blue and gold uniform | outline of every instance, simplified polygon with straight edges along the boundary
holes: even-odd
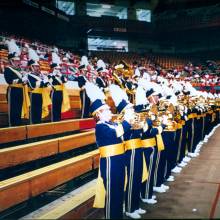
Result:
[[[32,124],[41,123],[41,119],[47,116],[49,113],[48,107],[51,103],[51,101],[49,96],[49,92],[47,89],[48,84],[49,86],[49,82],[44,82],[42,78],[37,74],[33,73],[29,73],[28,76],[28,84],[30,88],[30,103],[31,101],[30,110],[30,124]]]
[[[105,188],[106,193],[105,208],[105,215],[107,219],[123,219],[123,205],[124,193],[125,171],[125,163],[124,146],[122,138],[123,133],[130,129],[129,122],[123,121],[121,125],[115,123],[109,122],[98,122],[96,126],[96,130],[95,132],[97,145],[99,149],[100,153],[100,168],[101,176],[103,180]]]
[[[22,121],[21,122],[21,118],[28,118],[29,116],[29,107],[30,103],[28,95],[28,90],[26,86],[24,85],[23,81],[23,77],[21,73],[16,69],[12,67],[8,66],[9,67],[6,67],[4,71],[4,75],[5,79],[8,84],[7,97],[8,102],[9,126],[16,126],[21,125]]]
[[[98,121],[95,128],[96,142],[99,149],[100,155],[100,171],[97,183],[96,197],[95,198],[94,207],[99,208],[105,208],[105,215],[106,219],[123,219],[124,184],[125,186],[125,156],[124,154],[125,150],[123,140],[123,134],[130,130],[131,126],[128,122],[130,117],[126,117],[128,121],[124,120],[120,123],[115,123],[110,121],[112,116],[109,106],[104,103],[105,95],[98,86],[88,81],[85,85],[85,89],[87,94],[91,101],[90,111],[96,120]],[[102,201],[105,199],[105,202]]]
[[[81,118],[87,118],[89,117],[89,113],[90,99],[89,99],[87,94],[84,89],[85,84],[88,80],[87,79],[84,75],[80,75],[76,77],[75,80],[76,81],[78,82],[78,85],[80,89],[80,97],[82,109],[81,114]]]
[[[51,121],[55,122],[56,121],[60,121],[61,119],[61,112],[65,112],[66,111],[70,108],[69,103],[69,98],[65,88],[64,83],[67,82],[67,78],[63,75],[57,71],[58,72],[53,72],[53,73],[48,75],[48,77],[49,81],[52,86],[52,91],[51,96],[52,104]]]
[[[132,213],[140,208],[140,195],[142,179],[143,165],[143,152],[141,140],[141,136],[143,131],[143,129],[131,129],[124,134],[125,152],[125,157],[127,172],[127,182],[125,200],[125,208],[126,212],[131,213]]]
[[[152,121],[151,119],[147,119],[147,123],[149,128],[143,132],[141,140],[142,140],[143,150],[148,170],[149,174],[147,181],[143,182],[141,189],[141,195],[142,199],[151,199],[153,194],[153,187],[157,177],[157,169],[159,161],[158,154],[158,150],[157,146],[156,135],[160,134],[162,131],[162,127],[156,128],[153,127]]]

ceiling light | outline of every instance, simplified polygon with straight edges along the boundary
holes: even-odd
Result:
[[[110,9],[111,7],[111,5],[103,4],[102,3],[102,8],[106,9]]]

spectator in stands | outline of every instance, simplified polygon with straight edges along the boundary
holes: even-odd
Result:
[[[96,138],[96,142],[100,152],[100,179],[104,181],[97,182],[101,184],[97,186],[98,192],[97,190],[94,206],[98,208],[105,208],[105,219],[123,219],[123,203],[124,195],[125,173],[125,166],[124,147],[122,139],[123,134],[130,128],[130,122],[133,116],[129,113],[125,113],[123,121],[120,123],[115,123],[111,122],[112,114],[108,105],[104,101],[105,97],[101,90],[97,86],[92,83],[88,82],[85,86],[86,91],[91,101],[90,110],[97,122],[95,132]],[[102,195],[100,191],[103,183],[104,185],[105,196],[103,197],[105,201],[104,203],[98,203],[98,196]]]

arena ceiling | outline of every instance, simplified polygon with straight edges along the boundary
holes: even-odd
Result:
[[[135,6],[137,5],[141,5],[151,7],[148,9],[151,9],[157,13],[169,10],[174,10],[191,8],[198,7],[202,7],[219,4],[220,6],[220,1],[218,0],[125,0],[93,0],[88,0],[86,1],[93,4],[99,4],[116,5],[120,6],[120,4],[125,5],[125,4],[129,7]],[[75,2],[78,0],[59,0],[57,1],[70,2]],[[92,8],[94,9],[91,9],[95,14],[96,8]],[[43,3],[46,0],[42,0]],[[118,10],[123,10],[119,8]]]
[[[157,4],[157,6],[155,8],[155,12],[162,12],[168,10],[174,10],[183,9],[199,7],[203,7],[212,5],[216,5],[218,4],[220,8],[220,1],[218,0],[152,0],[154,1],[158,1]]]

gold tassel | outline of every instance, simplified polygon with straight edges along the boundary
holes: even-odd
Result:
[[[143,152],[143,168],[142,179],[142,183],[146,181],[148,179],[149,173],[147,167],[145,157]]]
[[[22,87],[23,91],[23,98],[22,111],[21,118],[29,119],[27,118],[29,118],[29,114],[30,100],[28,92],[28,87],[29,86],[25,85]]]
[[[127,181],[128,183],[127,172],[127,168],[125,166],[125,174],[124,187],[124,191],[126,191]]]
[[[157,143],[158,151],[163,151],[165,149],[163,141],[162,136],[161,134],[157,135],[156,134]]]
[[[70,108],[70,102],[69,95],[66,88],[64,84],[62,84],[63,98],[62,107],[61,112],[65,112],[69,110]]]
[[[105,194],[106,194],[104,185],[103,180],[101,176],[100,168],[99,168],[97,181],[96,186],[96,192],[94,201],[93,206],[95,208],[104,208],[105,206]]]
[[[50,99],[49,90],[48,92],[47,88],[42,88],[42,113],[41,117],[44,118],[48,116],[49,115],[49,111],[48,106],[52,104],[51,97]]]

